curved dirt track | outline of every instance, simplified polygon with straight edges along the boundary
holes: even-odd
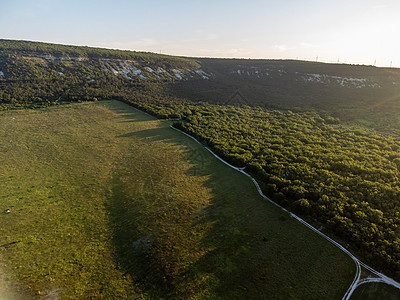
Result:
[[[250,178],[253,182],[257,189],[260,195],[265,199],[289,214],[292,217],[333,244],[352,258],[356,266],[356,273],[352,283],[351,284],[345,294],[342,298],[342,300],[348,300],[351,296],[354,291],[359,285],[364,284],[370,282],[379,282],[388,284],[400,289],[400,283],[399,283],[391,278],[386,276],[370,267],[361,261],[350,252],[343,246],[314,227],[296,215],[290,212],[286,209],[270,199],[264,195],[259,185],[255,179],[250,175],[244,171],[244,168],[239,168],[232,165],[227,162],[214,153],[214,152],[207,147],[202,144],[195,138],[185,132],[171,126],[169,126],[173,129],[180,132],[200,144],[215,157],[219,160],[225,164]],[[378,277],[369,277],[361,279],[362,268],[364,268],[373,274]]]

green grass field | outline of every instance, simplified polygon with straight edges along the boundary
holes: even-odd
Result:
[[[117,101],[103,101],[97,103],[68,105],[41,110],[6,111],[0,114],[0,293],[4,299],[40,298],[53,299],[121,298],[228,299],[340,299],[345,292],[355,272],[355,267],[350,258],[326,241],[259,196],[252,182],[244,175],[224,165],[193,140],[170,128],[168,122],[158,120]]]

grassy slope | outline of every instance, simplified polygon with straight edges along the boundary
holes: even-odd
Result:
[[[0,210],[11,209],[11,214],[0,213],[0,288],[30,297],[48,294],[74,298],[100,297],[111,298],[132,296],[150,298],[205,298],[332,299],[341,297],[351,281],[354,270],[353,262],[333,246],[293,220],[286,214],[260,198],[249,179],[219,162],[195,142],[169,128],[167,123],[159,121],[118,102],[103,102],[94,104],[81,104],[49,109],[45,111],[9,111],[0,115],[0,173]]]

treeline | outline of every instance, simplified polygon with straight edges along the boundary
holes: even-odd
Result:
[[[0,95],[3,107],[38,107],[70,101],[113,99],[123,101],[158,117],[177,120],[176,126],[194,136],[210,147],[219,155],[234,165],[244,167],[262,183],[265,193],[280,204],[312,220],[326,225],[329,230],[348,242],[373,265],[399,279],[400,275],[400,185],[399,180],[400,158],[400,141],[398,137],[382,135],[366,129],[353,129],[339,124],[339,120],[326,114],[270,110],[254,107],[238,107],[189,102],[168,94],[168,83],[143,81],[136,82],[113,76],[97,82],[64,81],[60,79],[55,81],[0,82]]]
[[[135,80],[129,80],[121,76],[108,75],[94,80],[89,80],[85,77],[69,76],[60,76],[57,78],[29,79],[21,80],[0,80],[0,110],[27,108],[36,108],[72,102],[91,101],[106,100],[113,99],[132,102],[136,99],[140,99],[139,101],[148,103],[165,98],[165,84],[161,81],[156,81],[142,80],[139,78]],[[174,97],[169,97],[171,102]],[[178,102],[177,98],[174,102]]]
[[[237,107],[187,101],[177,95],[169,80],[143,80],[139,77],[129,79],[106,72],[100,63],[96,64],[83,62],[75,65],[71,62],[60,65],[47,61],[46,72],[40,66],[43,61],[11,53],[10,46],[8,56],[17,55],[16,60],[7,60],[7,71],[12,75],[0,80],[0,110],[25,107],[36,108],[68,102],[113,99],[123,101],[161,118],[176,119],[176,126],[191,134],[210,147],[219,155],[231,163],[244,167],[262,183],[266,194],[282,205],[312,220],[322,223],[338,236],[347,241],[374,266],[380,268],[400,280],[400,185],[399,180],[400,158],[400,141],[399,137],[377,134],[372,130],[352,128],[340,125],[339,120],[327,114],[312,112],[294,112],[286,110],[269,110],[258,107]],[[0,69],[4,68],[6,63],[3,59],[0,63]],[[28,47],[39,47],[35,44]]]
[[[329,230],[348,242],[370,263],[396,278],[400,278],[400,184],[399,180],[400,160],[400,138],[381,135],[371,130],[353,129],[339,125],[337,119],[313,112],[301,113],[285,112],[274,110],[270,111],[259,108],[223,106],[202,103],[185,105],[161,102],[142,102],[135,100],[135,105],[159,117],[185,119],[184,123],[177,121],[174,125],[192,135],[210,147],[219,155],[236,166],[244,167],[263,184],[265,193],[275,201],[313,222],[317,221],[325,225]]]
[[[193,59],[174,56],[164,55],[147,52],[140,52],[125,50],[121,50],[100,48],[83,46],[77,46],[56,44],[18,40],[10,40],[0,39],[0,52],[4,54],[17,54],[26,56],[39,55],[43,55],[52,56],[56,58],[86,58],[95,60],[98,59],[111,59],[134,60],[144,61],[150,64],[177,67],[194,67],[198,66],[197,61]]]

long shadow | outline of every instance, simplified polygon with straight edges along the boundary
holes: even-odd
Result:
[[[184,151],[185,155],[184,159],[192,166],[185,171],[187,177],[203,177],[208,178],[204,183],[205,188],[210,189],[213,196],[208,206],[195,213],[202,218],[194,219],[189,226],[194,232],[196,228],[208,227],[207,231],[202,233],[201,239],[197,240],[198,248],[203,250],[205,254],[185,268],[181,268],[177,274],[170,271],[155,255],[157,249],[170,247],[169,241],[163,239],[163,235],[180,235],[175,228],[171,228],[171,232],[145,231],[141,226],[145,209],[142,201],[131,201],[141,195],[135,193],[143,187],[127,189],[126,182],[123,178],[126,174],[118,173],[114,174],[112,183],[113,189],[109,200],[112,222],[114,230],[114,245],[117,251],[117,260],[126,273],[133,277],[134,283],[138,284],[154,298],[166,297],[171,298],[190,298],[206,291],[211,294],[216,294],[220,299],[232,293],[236,297],[244,298],[248,293],[245,278],[259,277],[251,273],[256,269],[253,264],[248,264],[250,258],[255,251],[254,246],[258,243],[262,243],[263,236],[255,232],[251,232],[246,224],[248,217],[246,211],[246,204],[236,195],[239,187],[234,187],[228,184],[222,186],[218,184],[220,176],[224,176],[223,172],[216,173],[214,164],[219,164],[204,148],[188,138],[173,131],[168,127],[140,131],[121,136],[125,138],[138,137],[144,140],[155,141],[162,141],[172,146],[180,146]],[[189,288],[181,288],[192,284],[200,276],[206,277],[212,275],[210,280]],[[210,289],[217,281],[219,286]],[[172,226],[179,227],[179,224],[172,222]],[[187,210],[183,202],[181,210]],[[245,259],[248,267],[242,266]],[[180,244],[176,239],[174,247]],[[250,184],[244,188],[252,188]],[[268,206],[263,208],[268,211]],[[182,255],[186,252],[183,248]]]
[[[170,289],[160,273],[154,272],[154,268],[149,251],[154,238],[152,234],[143,234],[140,223],[141,219],[142,203],[139,201],[133,201],[137,196],[132,191],[126,188],[126,182],[120,179],[127,174],[114,173],[112,180],[112,189],[109,198],[108,207],[110,214],[110,219],[113,230],[113,242],[116,252],[115,258],[118,265],[124,272],[125,275],[129,275],[135,285],[140,287],[144,291],[151,294],[152,298],[156,298]]]
[[[154,254],[155,250],[165,247],[161,242],[169,242],[162,239],[162,235],[168,235],[168,232],[162,234],[157,231],[146,229],[143,223],[153,221],[145,220],[146,208],[142,199],[153,192],[145,189],[152,189],[152,184],[137,186],[128,182],[136,175],[129,171],[124,170],[126,166],[119,166],[111,179],[112,188],[108,197],[108,208],[110,212],[110,219],[113,230],[113,243],[116,250],[116,260],[125,273],[130,275],[134,283],[140,286],[154,298],[179,296],[182,292],[175,289],[175,285],[181,274],[177,275],[165,268],[165,263],[160,266],[160,261]],[[149,142],[149,148],[152,142],[161,141],[173,147],[178,146],[183,149],[185,158],[191,167],[186,170],[186,176],[211,176],[210,170],[205,167],[205,163],[209,154],[199,145],[169,128],[166,124],[158,128],[141,130],[118,136],[126,139],[134,138]],[[198,226],[202,223],[220,222],[215,218],[211,204],[205,211],[201,220],[195,222],[190,226]],[[122,111],[123,116],[136,120],[142,118],[136,118],[136,114],[130,115]],[[204,246],[208,248],[216,246],[206,242]],[[126,162],[128,167],[130,162]]]
[[[160,232],[160,228],[154,224],[158,221],[147,214],[149,210],[146,206],[145,200],[152,201],[151,197],[160,197],[150,189],[159,183],[146,182],[149,180],[161,180],[150,171],[150,175],[144,174],[149,178],[144,178],[142,184],[136,185],[131,183],[136,174],[121,167],[122,170],[114,173],[111,182],[112,189],[108,199],[108,208],[110,212],[110,219],[113,230],[113,243],[116,250],[116,260],[125,273],[131,277],[135,285],[138,285],[154,299],[176,295],[174,285],[176,275],[167,267],[165,261],[160,261],[160,252],[162,253],[164,247],[171,247],[165,237],[171,234],[168,232]],[[162,134],[157,133],[158,129],[145,131],[150,134],[141,133],[123,136],[127,138],[134,136],[151,139],[152,142],[156,139],[162,140],[172,145],[177,145],[180,143],[167,138],[161,138]],[[187,171],[193,176],[197,176],[196,157],[190,163],[194,166]],[[159,218],[165,218],[161,210]]]
[[[168,133],[171,129],[167,127],[159,127],[161,128],[147,129],[146,129],[129,133],[118,136],[120,138],[126,138],[135,137],[148,141],[162,141],[169,142],[172,140],[168,137]]]
[[[288,215],[270,205],[257,196],[254,186],[245,176],[229,169],[214,158],[199,144],[166,126],[144,130],[123,135],[119,138],[138,138],[144,141],[162,141],[172,147],[179,146],[185,153],[184,158],[191,166],[186,172],[186,176],[207,178],[203,184],[205,188],[209,189],[212,197],[208,206],[194,212],[187,208],[188,203],[177,203],[176,215],[169,216],[171,212],[160,207],[159,214],[146,215],[154,197],[163,197],[153,191],[158,191],[157,183],[161,182],[168,188],[169,181],[164,181],[163,175],[168,174],[160,172],[159,176],[152,174],[144,184],[135,185],[135,172],[126,169],[129,163],[113,174],[111,181],[112,188],[109,198],[110,221],[114,232],[113,243],[116,250],[116,260],[125,273],[152,298],[207,298],[211,297],[240,299],[251,298],[257,299],[292,298],[301,295],[310,299],[327,299],[340,298],[347,288],[345,283],[335,295],[330,294],[318,284],[312,287],[310,283],[318,274],[309,274],[314,271],[313,265],[321,264],[321,255],[332,256],[336,249],[324,250],[312,245],[321,242],[320,238],[310,233],[299,225],[293,227]],[[201,233],[200,238],[194,241],[202,254],[197,258],[180,266],[180,259],[189,249],[173,237],[185,234],[187,226],[196,234]],[[295,268],[297,255],[308,256],[300,262],[309,261],[308,265]],[[170,223],[161,228],[152,224],[170,217]],[[190,223],[181,224],[179,220],[185,217],[185,213],[193,217]],[[301,240],[299,245],[291,241],[299,236]],[[255,190],[246,194],[242,191]],[[312,238],[303,238],[309,234]],[[288,243],[278,242],[282,239]],[[202,231],[197,228],[208,228]],[[157,207],[149,211],[157,211]],[[276,270],[280,266],[284,269]]]
[[[110,101],[109,99],[109,101],[105,101],[103,102],[106,107],[112,111],[116,112],[119,116],[124,118],[125,120],[122,122],[142,122],[158,120],[154,117],[152,117],[132,107],[125,103],[114,100]]]
[[[116,112],[126,120],[122,121],[127,123],[134,122],[144,122],[153,121],[156,119],[151,119],[146,115],[141,114],[143,113],[138,113],[134,112],[134,113],[123,110],[113,110]]]

